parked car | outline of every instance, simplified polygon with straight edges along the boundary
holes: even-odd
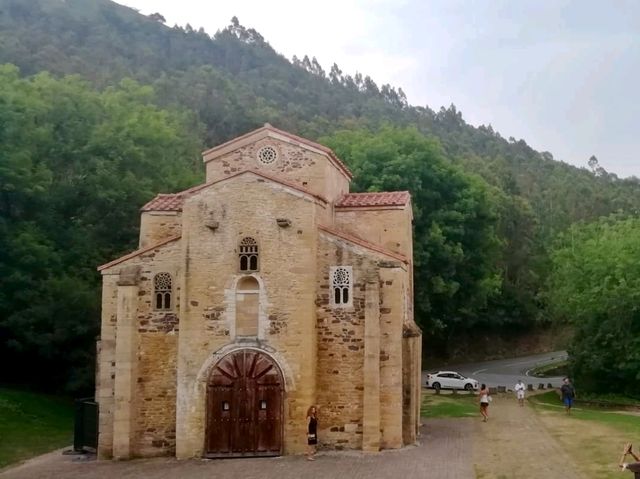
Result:
[[[479,385],[478,381],[474,379],[466,377],[454,371],[439,371],[427,375],[427,381],[426,383],[427,387],[437,390],[444,389],[463,389],[469,391],[478,389]]]

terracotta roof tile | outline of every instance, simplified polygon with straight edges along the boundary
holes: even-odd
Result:
[[[175,194],[159,194],[153,199],[144,205],[141,209],[141,211],[181,211],[184,198],[183,193],[177,193]]]
[[[387,206],[405,206],[410,200],[410,193],[407,191],[397,191],[395,192],[381,192],[359,193],[350,193],[346,194],[336,203],[336,207],[364,207]]]

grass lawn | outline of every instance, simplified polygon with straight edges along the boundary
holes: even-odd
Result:
[[[470,395],[466,393],[452,394],[443,394],[437,395],[430,392],[423,391],[421,410],[421,416],[430,418],[445,417],[462,417],[477,416],[479,409],[476,394]]]
[[[70,400],[57,397],[5,388],[0,388],[0,468],[19,461],[59,448],[73,444],[73,404]]]
[[[575,406],[572,410],[571,417],[575,419],[587,421],[594,421],[617,429],[622,433],[629,435],[630,438],[638,438],[633,442],[637,442],[640,447],[640,416],[626,413],[622,411],[618,412],[589,407]],[[535,406],[555,410],[561,408],[564,413],[564,406],[558,394],[554,390],[546,393],[532,396],[529,399]]]
[[[578,400],[578,402],[585,401],[589,401],[604,406],[640,406],[640,399],[622,395],[614,394],[594,394],[580,393]]]
[[[542,394],[530,396],[529,400],[545,426],[589,477],[606,479],[620,478],[621,474],[617,466],[623,446],[627,442],[633,442],[636,449],[640,448],[640,416],[636,414],[612,411],[604,409],[581,407],[574,408],[570,416],[565,415],[563,406],[559,397],[554,391]]]

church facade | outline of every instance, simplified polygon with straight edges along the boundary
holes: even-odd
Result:
[[[421,333],[413,320],[412,211],[409,192],[348,193],[352,174],[329,148],[266,125],[262,128],[204,152],[206,183],[176,194],[161,194],[142,207],[139,249],[98,268],[103,278],[101,333],[98,343],[96,399],[99,405],[99,457],[121,459],[169,454],[180,458],[278,455],[303,453],[306,446],[306,411],[313,404],[319,411],[318,437],[321,448],[379,451],[414,443],[419,432]]]

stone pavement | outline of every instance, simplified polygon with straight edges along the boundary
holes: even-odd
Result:
[[[434,419],[424,421],[419,445],[395,451],[385,451],[379,454],[365,454],[358,452],[327,452],[318,454],[316,461],[312,462],[299,457],[178,461],[170,458],[158,458],[120,462],[79,460],[77,456],[62,456],[59,451],[35,458],[23,464],[0,473],[1,479],[121,479],[136,478],[171,479],[221,478],[256,479],[318,479],[336,478],[359,479],[383,478],[420,479],[474,479],[471,448],[474,419]]]

